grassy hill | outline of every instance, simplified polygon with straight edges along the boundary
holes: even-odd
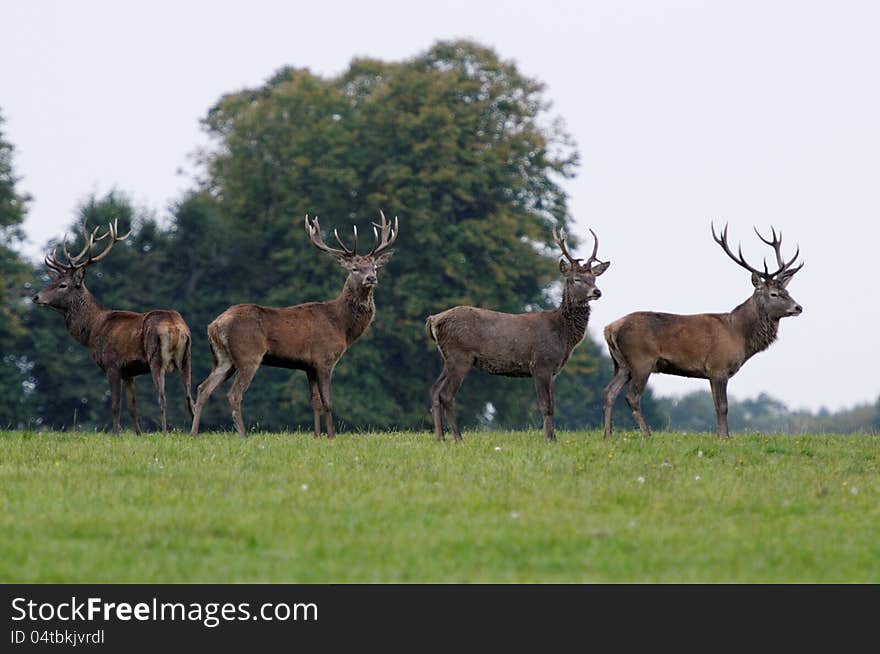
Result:
[[[606,442],[599,432],[561,433],[558,444],[546,445],[538,432],[466,432],[464,443],[435,443],[428,433],[342,434],[332,442],[301,433],[261,433],[244,440],[230,433],[117,436],[98,433],[44,433],[0,431],[0,582],[291,582],[296,583],[399,582],[769,582],[880,582],[880,436],[791,436],[738,435],[723,443],[713,435],[658,433],[650,439],[624,432]]]

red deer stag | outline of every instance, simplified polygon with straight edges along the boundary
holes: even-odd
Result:
[[[779,268],[769,273],[765,259],[763,272],[745,262],[740,245],[738,257],[731,250],[727,241],[727,225],[718,238],[712,224],[712,237],[733,261],[750,272],[754,291],[751,297],[728,313],[685,315],[651,312],[632,313],[608,325],[603,332],[614,363],[615,375],[604,391],[605,415],[605,437],[611,437],[613,403],[624,385],[629,381],[629,391],[625,397],[639,427],[645,435],[651,435],[640,409],[640,400],[650,374],[655,372],[709,380],[716,410],[718,437],[728,438],[727,410],[727,382],[749,358],[769,347],[776,340],[780,318],[800,315],[803,309],[787,292],[786,287],[804,263],[792,268],[799,254],[799,248],[787,263],[781,254],[782,234],[771,227],[772,239],[767,239],[755,230],[759,238],[773,248]]]
[[[560,258],[559,267],[565,279],[561,304],[557,309],[523,314],[509,314],[468,306],[457,306],[426,318],[426,336],[435,341],[444,364],[440,375],[431,388],[432,413],[436,440],[444,440],[441,411],[456,440],[462,439],[454,413],[454,398],[470,369],[474,367],[495,375],[533,378],[543,419],[545,439],[550,442],[556,440],[553,422],[553,383],[574,349],[585,337],[590,311],[589,302],[602,296],[595,284],[595,278],[605,272],[611,263],[597,260],[598,240],[593,230],[594,248],[586,263],[572,257],[566,247],[564,234],[560,237],[554,229],[553,236],[565,259]]]
[[[120,431],[120,407],[123,382],[128,396],[128,409],[137,434],[141,433],[137,415],[134,377],[150,372],[158,394],[163,432],[167,432],[165,384],[165,372],[177,369],[180,374],[190,415],[193,410],[191,391],[191,344],[190,331],[179,313],[172,310],[155,310],[144,313],[107,309],[100,304],[84,285],[85,269],[105,258],[116,243],[130,235],[118,236],[116,220],[98,237],[99,227],[90,233],[83,222],[84,247],[79,254],[72,256],[67,252],[66,236],[61,247],[67,262],[59,261],[56,249],[44,259],[52,279],[49,284],[32,299],[36,304],[54,309],[63,315],[69,332],[79,342],[89,348],[96,363],[106,374],[110,386],[114,433]],[[95,244],[109,237],[109,242],[99,254],[94,254]]]
[[[192,427],[192,435],[198,434],[200,414],[208,398],[217,387],[234,374],[234,378],[227,396],[236,429],[241,436],[247,435],[241,409],[242,398],[260,365],[305,370],[308,379],[314,416],[314,435],[321,436],[320,416],[323,412],[328,438],[335,435],[332,413],[331,382],[334,367],[345,352],[365,331],[375,317],[374,289],[378,282],[378,270],[387,264],[393,253],[389,248],[398,236],[397,217],[392,227],[380,210],[381,224],[373,223],[374,247],[365,255],[357,255],[357,230],[355,226],[353,248],[348,249],[334,229],[334,235],[341,248],[328,247],[322,239],[318,219],[305,217],[305,228],[311,241],[318,249],[330,253],[349,274],[338,297],[327,302],[311,302],[289,307],[277,308],[251,304],[234,305],[218,316],[207,328],[213,359],[213,370],[199,387]]]

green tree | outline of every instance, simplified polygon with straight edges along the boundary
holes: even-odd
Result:
[[[3,129],[4,119],[0,113],[0,428],[23,424],[27,419],[28,409],[26,375],[29,361],[21,354],[26,333],[21,321],[26,310],[25,300],[30,290],[27,285],[31,275],[30,267],[17,251],[16,246],[23,238],[22,225],[26,216],[27,206],[31,198],[17,188],[20,178],[16,176],[13,163],[14,146],[5,139]]]
[[[68,232],[77,236],[83,216],[94,226],[118,218],[121,230],[133,227],[133,234],[87,276],[88,287],[105,306],[139,311],[167,307],[181,311],[193,335],[193,382],[205,379],[212,363],[205,328],[223,310],[241,301],[282,306],[332,298],[340,291],[345,274],[332,258],[311,247],[302,226],[305,213],[320,215],[323,226],[346,233],[354,222],[367,234],[380,209],[401,219],[395,257],[380,276],[375,323],[341,360],[334,375],[334,406],[339,428],[424,428],[430,420],[428,390],[440,370],[440,358],[424,334],[425,316],[460,303],[513,312],[538,310],[555,304],[560,283],[552,227],[567,228],[571,219],[561,182],[576,172],[576,149],[559,122],[549,115],[543,86],[490,49],[468,41],[439,42],[428,51],[401,63],[358,58],[337,78],[321,78],[302,68],[282,68],[262,86],[223,96],[206,114],[203,125],[214,143],[201,154],[201,181],[172,208],[173,220],[165,227],[118,192],[85,201]],[[26,314],[28,385],[35,388],[35,425],[100,427],[109,425],[109,395],[104,377],[54,312],[31,310]],[[540,423],[534,386],[529,380],[499,378],[476,372],[468,378],[457,402],[460,423],[467,426],[518,427]],[[558,422],[563,429],[602,425],[601,388],[610,376],[611,363],[599,345],[588,338],[576,351],[556,385]],[[263,367],[245,398],[245,414],[251,426],[267,429],[311,426],[311,408],[304,374]],[[228,405],[219,391],[202,414],[204,428],[231,428]],[[155,416],[154,393],[147,378],[141,377],[139,410],[149,419]],[[172,422],[185,423],[182,399],[170,379],[168,389]],[[648,393],[642,406],[651,424],[661,424],[663,413]],[[625,406],[617,406],[621,426],[633,424]]]
[[[428,417],[427,390],[439,371],[439,358],[423,335],[425,316],[462,302],[510,312],[549,307],[558,275],[550,228],[567,226],[570,217],[560,181],[573,174],[578,160],[572,143],[557,122],[548,119],[542,84],[523,75],[514,63],[501,60],[495,52],[468,41],[440,42],[426,52],[400,64],[358,59],[339,77],[325,80],[303,69],[283,68],[263,86],[223,97],[210,111],[204,123],[216,146],[203,157],[205,179],[201,195],[212,198],[223,241],[233,249],[239,274],[223,276],[225,301],[218,311],[239,300],[283,305],[334,297],[345,275],[333,261],[310,247],[301,224],[305,213],[319,213],[325,226],[346,229],[352,221],[364,228],[380,208],[402,219],[395,256],[377,288],[377,319],[365,336],[342,358],[334,378],[334,403],[343,426],[422,427]],[[537,414],[532,384],[475,374],[458,398],[463,424],[477,425],[491,401],[496,425],[520,425]],[[282,397],[250,391],[244,401],[250,418],[282,425],[309,425],[311,414],[304,377],[284,372]],[[205,276],[197,287],[220,299]]]
[[[110,308],[142,312],[157,308],[178,306],[175,277],[168,269],[173,256],[169,251],[171,234],[161,228],[147,212],[135,210],[125,193],[113,191],[100,198],[91,196],[78,207],[76,219],[67,227],[72,252],[83,246],[81,227],[85,219],[90,227],[105,226],[114,219],[118,221],[120,233],[133,231],[128,238],[116,245],[112,254],[86,272],[86,285],[100,303]],[[34,308],[27,313],[26,323],[29,339],[30,385],[35,389],[34,400],[35,425],[55,428],[105,428],[111,423],[109,388],[104,375],[91,358],[89,351],[71,337],[60,315],[48,309]],[[150,378],[147,374],[137,378],[138,410],[143,428],[155,429],[158,423],[157,397]],[[188,418],[178,380],[172,375],[166,381],[170,422],[179,427],[186,427]],[[48,274],[43,270],[34,284],[41,286],[48,281]],[[128,417],[123,411],[123,425]]]

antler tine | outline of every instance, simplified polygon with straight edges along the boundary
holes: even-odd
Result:
[[[64,265],[57,261],[57,247],[54,247],[51,255],[47,254],[44,260],[45,265],[51,270],[56,272],[61,273],[65,272],[66,268]]]
[[[557,244],[565,257],[568,259],[571,264],[581,265],[580,263],[583,259],[574,258],[568,251],[565,241],[566,236],[564,230],[561,235],[557,232],[555,225],[552,230],[553,239]]]
[[[83,249],[76,256],[71,256],[66,247],[67,236],[66,233],[62,241],[62,250],[68,261],[67,267],[72,268],[79,267],[81,259],[89,253],[91,249],[97,242],[106,238],[108,233],[96,238],[101,226],[98,226],[89,234],[87,227],[87,218],[83,223],[82,227],[83,231],[84,243]]]
[[[319,249],[334,255],[344,257],[349,257],[353,254],[340,242],[344,249],[333,248],[327,245],[323,240],[321,236],[321,229],[317,215],[310,223],[308,213],[305,216],[305,228],[310,239],[313,245]]]
[[[358,237],[356,224],[354,227],[353,225],[354,238],[354,242],[353,249],[349,250],[343,242],[338,234],[338,230],[334,229],[334,235],[337,241],[343,249],[347,256],[353,256],[356,254]]]
[[[764,279],[768,279],[767,272],[763,273],[757,269],[751,266],[746,262],[742,253],[741,243],[738,248],[739,256],[735,255],[731,250],[727,242],[728,224],[726,223],[721,233],[720,239],[714,230],[714,220],[711,224],[711,229],[713,238],[722,248],[729,257],[740,266],[753,273],[758,275]]]
[[[592,235],[594,239],[594,245],[593,250],[587,262],[588,264],[594,261],[600,261],[597,257],[598,247],[599,243],[598,242],[598,238],[594,231],[589,227],[589,231]]]
[[[753,228],[760,240],[774,249],[777,262],[780,267],[780,272],[784,267],[784,261],[781,254],[782,236],[782,231],[777,235],[773,226],[771,225],[772,240],[766,239],[754,226]]]
[[[84,262],[83,266],[88,266],[98,262],[106,257],[117,242],[127,239],[132,233],[131,229],[123,236],[118,236],[118,219],[114,219],[113,223],[109,223],[107,233],[100,237],[95,242],[102,240],[109,235],[110,240],[102,252],[96,256],[92,256],[90,246],[88,253],[88,259]]]
[[[770,277],[775,277],[790,270],[790,266],[794,263],[799,255],[799,245],[796,246],[796,251],[794,255],[790,260],[786,262],[783,257],[781,251],[782,239],[783,235],[781,230],[777,235],[774,227],[771,225],[772,240],[765,239],[755,226],[754,230],[762,242],[773,247],[779,269],[770,275]],[[800,266],[791,273],[792,274],[801,268]]]
[[[391,246],[395,241],[399,233],[399,224],[398,217],[395,215],[393,226],[386,218],[383,211],[380,209],[381,224],[372,223],[374,235],[374,246],[368,256],[374,256],[379,254]]]

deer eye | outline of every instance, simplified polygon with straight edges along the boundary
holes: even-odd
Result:
[[[779,297],[779,293],[775,292],[770,292],[769,294],[771,298],[777,298]]]
[[[68,287],[68,284],[66,283],[61,283],[59,286],[59,288],[63,289]]]

